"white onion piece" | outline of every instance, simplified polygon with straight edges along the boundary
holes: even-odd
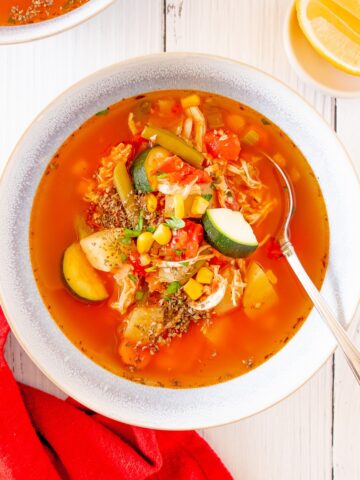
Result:
[[[221,302],[224,297],[226,290],[228,282],[225,278],[220,275],[217,278],[218,283],[218,287],[216,291],[208,296],[206,299],[200,302],[190,302],[190,306],[195,310],[200,311],[205,311],[210,310],[214,308]]]

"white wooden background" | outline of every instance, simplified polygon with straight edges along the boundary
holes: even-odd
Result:
[[[118,0],[109,9],[90,21],[70,31],[51,38],[23,45],[0,47],[0,165],[4,164],[20,135],[35,115],[57,95],[73,83],[96,70],[110,64],[133,56],[165,51],[193,51],[213,53],[231,57],[251,64],[271,73],[293,87],[311,103],[337,131],[358,166],[360,147],[360,100],[343,100],[326,97],[303,84],[292,71],[286,59],[282,43],[282,27],[284,15],[290,0]],[[360,392],[339,351],[305,386],[273,408],[256,416],[231,425],[201,432],[219,454],[236,479],[251,480],[360,480]],[[7,358],[18,379],[56,394],[60,392],[35,367],[11,335],[7,345]],[[359,325],[356,334],[360,344]]]

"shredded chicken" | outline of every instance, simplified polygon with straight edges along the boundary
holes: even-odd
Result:
[[[230,172],[240,176],[242,180],[248,187],[253,189],[258,188],[262,186],[262,182],[254,178],[257,173],[254,167],[250,164],[243,160],[241,160],[241,167],[236,166],[230,163],[227,168]]]
[[[133,279],[129,277],[133,270],[132,266],[128,264],[124,264],[118,271],[114,276],[114,279],[119,288],[119,296],[117,301],[112,303],[111,307],[116,310],[121,314],[124,314],[130,305],[134,303],[135,299],[135,295],[137,287],[137,283]]]
[[[96,203],[98,202],[100,192],[103,192],[113,187],[113,176],[115,167],[120,161],[127,162],[132,152],[132,145],[130,144],[119,143],[117,146],[113,147],[109,155],[101,159],[100,166],[96,174],[95,175],[96,185],[91,184],[89,189],[84,198],[85,201]]]
[[[186,139],[190,139],[191,137],[193,126],[193,122],[192,118],[189,117],[185,119],[183,126],[182,133],[182,137]]]
[[[193,120],[194,126],[194,140],[195,146],[198,151],[202,152],[204,148],[204,139],[206,131],[206,123],[205,118],[198,106],[194,106],[186,109],[185,112],[187,116]]]
[[[201,195],[201,187],[196,184],[197,178],[194,179],[194,180],[185,185],[183,185],[176,183],[170,183],[164,179],[158,179],[158,189],[161,193],[169,195],[175,195],[179,194],[185,199],[190,195]]]
[[[134,113],[132,112],[130,112],[128,116],[128,125],[129,129],[133,135],[137,135],[139,132],[139,130],[136,125],[134,118]]]
[[[240,259],[238,262],[239,269],[234,269],[233,273],[233,277],[231,285],[231,299],[234,306],[238,306],[241,298],[243,294],[244,288],[247,286],[244,280],[245,266],[245,260]],[[239,264],[239,261],[242,262]]]

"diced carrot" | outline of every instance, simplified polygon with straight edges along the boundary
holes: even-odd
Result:
[[[226,116],[226,123],[230,130],[231,130],[236,133],[241,133],[245,127],[246,121],[244,117],[240,115],[236,114],[230,114]]]
[[[148,365],[152,358],[150,354],[147,350],[144,351],[140,349],[135,347],[136,346],[125,338],[121,340],[118,351],[120,355],[123,362],[127,365],[133,366],[139,369],[145,368]]]
[[[77,176],[82,176],[86,174],[88,170],[89,166],[87,161],[84,159],[80,159],[76,161],[75,161],[72,166],[71,169],[72,173]]]

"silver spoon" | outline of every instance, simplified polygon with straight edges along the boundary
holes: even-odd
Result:
[[[286,186],[286,190],[288,198],[288,209],[286,218],[277,236],[281,250],[298,279],[313,303],[318,312],[333,334],[338,344],[341,348],[359,384],[360,384],[360,352],[349,338],[345,330],[337,319],[328,305],[306,272],[299,259],[289,238],[289,228],[294,209],[294,195],[291,184],[282,168],[267,154],[261,150],[261,154],[270,161],[282,178]]]

